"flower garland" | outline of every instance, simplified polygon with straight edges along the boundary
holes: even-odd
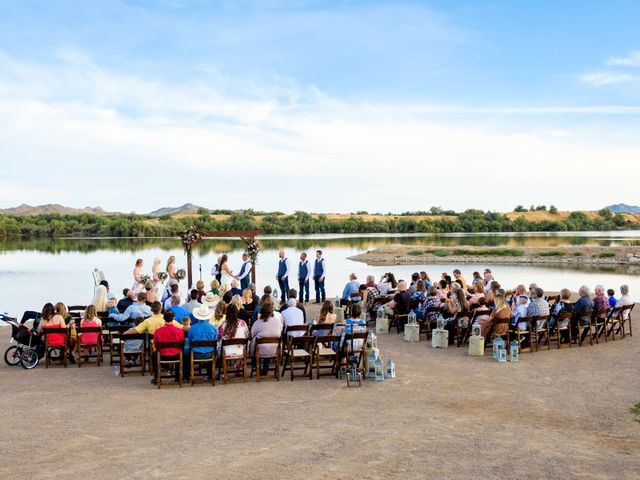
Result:
[[[198,231],[197,227],[191,225],[186,231],[182,233],[181,238],[182,244],[187,255],[190,255],[193,249],[202,238],[203,235]]]
[[[260,244],[258,240],[254,237],[241,237],[242,241],[246,244],[247,254],[251,262],[255,264],[257,261],[258,255],[260,251]]]

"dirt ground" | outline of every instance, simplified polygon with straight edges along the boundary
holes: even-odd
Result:
[[[640,475],[640,424],[634,423],[628,409],[640,399],[640,337],[593,346],[524,354],[519,364],[496,364],[489,357],[468,357],[465,348],[433,349],[424,342],[407,344],[400,334],[379,336],[382,358],[396,361],[398,377],[381,383],[366,381],[362,388],[347,388],[346,382],[332,378],[241,384],[156,389],[149,384],[150,376],[115,378],[109,365],[98,368],[94,366],[24,370],[19,367],[0,366],[0,402],[4,408],[0,421],[0,478],[113,478],[262,478],[355,479],[420,478],[491,479],[496,478],[637,479]],[[9,328],[0,328],[3,347],[8,340]]]

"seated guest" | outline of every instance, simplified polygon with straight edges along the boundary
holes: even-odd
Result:
[[[390,315],[394,313],[394,308],[396,312],[397,310],[398,315],[403,315],[408,314],[410,307],[411,301],[411,297],[407,291],[407,286],[405,280],[398,281],[398,292],[394,296],[392,300],[384,305],[385,312]]]
[[[605,289],[603,285],[596,285],[595,290],[595,295],[593,299],[593,308],[595,315],[599,318],[604,318],[606,314],[608,307],[607,301],[604,296],[605,292]]]
[[[256,308],[259,300],[256,295],[255,298],[253,292],[250,288],[243,289],[242,298],[242,302],[244,310],[252,313]]]
[[[38,331],[44,331],[49,328],[70,328],[70,325],[67,325],[63,316],[57,312],[53,304],[48,303],[44,305],[41,314],[41,319],[38,326]],[[64,347],[67,336],[63,333],[52,333],[47,336],[48,347]],[[69,338],[68,347],[69,345],[68,360],[72,363],[76,363],[72,353],[73,339]]]
[[[532,299],[527,307],[527,317],[540,316],[544,316],[549,315],[550,311],[549,306],[547,302],[543,297],[544,293],[543,289],[539,287],[535,287],[532,294]],[[541,328],[545,325],[543,321],[537,320],[537,328]]]
[[[80,328],[100,328],[102,324],[101,320],[98,318],[96,309],[94,305],[88,305],[83,318],[80,323]],[[97,345],[98,341],[102,342],[102,338],[100,333],[83,333],[79,335],[79,342],[84,345]]]
[[[175,320],[180,323],[182,323],[184,318],[188,319],[190,314],[189,310],[180,305],[181,301],[179,294],[174,294],[171,298],[171,306],[164,311],[173,311]]]
[[[176,284],[171,285],[170,290],[170,295],[169,295],[161,301],[163,305],[163,310],[165,311],[169,310],[172,305],[172,297],[176,294],[180,300],[179,287],[176,280]]]
[[[505,302],[505,295],[503,290],[496,292],[494,299],[495,307],[490,316],[490,324],[488,329],[484,330],[481,334],[486,338],[487,335],[492,332],[496,335],[503,335],[507,334],[509,326],[509,320],[511,317],[511,309]],[[483,325],[481,322],[481,328]]]
[[[488,291],[485,286],[485,298],[487,306],[491,308],[494,306],[494,300],[497,293],[501,288],[500,284],[496,281],[492,281],[490,285]]]
[[[431,285],[431,281],[429,276],[425,271],[421,271],[420,273],[419,271],[420,277],[420,278],[424,283],[427,290],[428,290]]]
[[[472,275],[472,283],[479,282],[480,282],[484,285],[483,277],[482,277],[478,271],[474,271]]]
[[[301,311],[303,316],[304,322],[306,322],[306,311],[304,306],[301,302],[296,302],[295,307]],[[297,299],[298,292],[294,289],[289,289],[287,296],[288,300]],[[280,309],[280,313],[283,313],[291,304],[287,301]]]
[[[322,304],[317,323],[322,324],[335,324],[337,317],[338,316],[332,312],[334,308],[333,303],[329,300],[325,300]],[[327,335],[331,333],[331,331],[317,330],[313,332],[316,335]]]
[[[198,321],[193,324],[189,330],[187,336],[187,343],[185,346],[185,360],[183,363],[183,375],[187,381],[190,379],[190,350],[193,350],[195,359],[210,359],[214,353],[214,347],[190,347],[192,341],[216,341],[218,336],[218,329],[208,322],[209,316],[209,308],[201,304],[199,308],[194,309],[193,315]],[[206,364],[207,374],[210,379],[213,374],[211,368],[211,364]]]
[[[391,293],[395,291],[397,287],[397,283],[393,274],[389,272],[383,275],[378,285],[378,289],[381,295],[384,296]]]
[[[163,316],[165,324],[155,330],[153,342],[154,348],[152,354],[153,364],[157,366],[157,355],[160,355],[161,359],[166,360],[177,360],[181,352],[181,348],[175,348],[171,347],[158,349],[158,343],[179,343],[184,342],[185,338],[183,330],[177,327],[173,324],[175,317],[173,311],[166,311]],[[154,368],[155,376],[151,382],[156,385],[157,380],[161,373],[158,368]],[[175,378],[178,382],[180,373],[178,367],[175,370]]]
[[[293,298],[289,298],[288,303],[288,308],[281,311],[281,315],[283,320],[283,324],[286,332],[287,327],[295,325],[303,325],[305,322],[304,316],[302,312],[297,306],[297,301],[295,297]],[[300,336],[305,333],[301,331],[292,332],[292,335],[296,336]]]
[[[241,297],[238,295],[234,295],[231,300],[229,304],[234,304],[238,310],[238,314],[239,318],[247,322],[250,320],[249,316],[243,306]]]
[[[411,282],[407,289],[407,291],[411,297],[415,292],[416,290],[417,281],[421,280],[420,279],[420,276],[418,272],[414,272],[411,277]]]
[[[107,316],[113,313],[115,314],[120,313],[117,307],[118,300],[115,298],[108,300],[108,305]]]
[[[161,302],[157,301],[152,304],[151,309],[152,315],[146,318],[141,322],[123,333],[126,335],[129,334],[139,334],[148,333],[153,335],[157,329],[165,325],[165,320],[162,314],[162,307]],[[174,319],[172,324],[178,328],[183,329],[183,326]]]
[[[552,317],[550,321],[550,327],[554,327],[556,324],[559,315],[565,313],[571,313],[574,305],[570,302],[571,294],[570,290],[566,289],[562,289],[560,292],[560,301],[554,305],[553,309],[551,313]],[[568,320],[564,320],[560,326],[562,328],[566,327],[567,321]]]
[[[441,301],[437,294],[437,290],[434,286],[430,286],[428,290],[428,294],[424,303],[424,311],[427,319],[431,322],[436,322],[440,314]]]
[[[190,314],[190,324],[194,325],[200,322],[205,321],[213,326],[217,330],[217,326],[213,325],[212,319],[214,315],[214,311],[210,310],[208,306],[203,304],[199,304]],[[183,320],[183,327],[185,322]],[[196,315],[196,311],[199,313]]]
[[[519,300],[518,300],[520,296],[524,296],[527,298],[527,302],[526,306],[528,306],[529,300],[525,286],[523,284],[519,284],[516,288],[513,296],[513,300],[511,306],[512,310],[515,310],[519,304]]]
[[[366,332],[366,322],[360,318],[362,312],[362,308],[358,303],[351,306],[351,315],[346,319],[344,327],[337,327],[335,334],[344,335],[344,339],[340,342],[346,342],[349,351],[357,350],[362,348],[363,340],[352,340],[348,337],[353,333],[362,332]]]
[[[341,304],[346,306],[351,299],[351,295],[359,292],[359,288],[360,284],[357,280],[357,276],[355,273],[351,273],[349,277],[350,281],[344,287],[341,299]],[[357,303],[361,300],[358,298],[354,298],[352,302]]]
[[[621,297],[616,301],[615,307],[621,307],[633,304],[633,302],[630,298],[629,293],[629,286],[627,285],[622,285],[620,288]]]
[[[191,289],[189,297],[189,301],[184,304],[183,307],[189,311],[191,313],[192,313],[194,309],[200,307],[202,304],[199,298],[198,299],[199,294],[198,290],[194,289]],[[206,299],[206,294],[202,296]]]
[[[458,313],[464,311],[470,311],[470,305],[462,288],[458,286],[454,286],[454,287],[448,296],[446,302],[446,310],[450,317],[454,316]]]
[[[216,306],[213,316],[210,321],[214,326],[218,328],[225,322],[226,318],[226,312],[228,308],[226,302],[220,301]],[[236,315],[238,315],[238,308],[234,305]]]
[[[147,295],[147,301],[148,305],[149,305],[159,299],[158,298],[153,283],[150,281],[143,286]]]
[[[210,292],[215,295],[220,295],[220,289],[219,291],[220,285],[220,284],[217,279],[214,278],[211,282],[210,285]]]
[[[234,278],[231,282],[231,288],[227,291],[224,293],[223,298],[222,298],[225,303],[229,304],[234,295],[242,296],[242,291],[239,287],[240,284],[238,280]]]
[[[422,319],[424,314],[426,298],[427,298],[426,290],[426,286],[422,280],[418,280],[416,283],[416,291],[412,294],[410,302],[410,308],[416,315],[417,319]]]
[[[539,286],[535,283],[531,283],[529,286],[529,291],[530,295],[529,296],[529,300],[532,301],[533,299],[535,289]]]
[[[223,316],[224,320],[218,328],[218,337],[220,340],[233,339],[248,338],[250,333],[246,323],[238,317],[238,312],[236,306],[232,304],[226,308],[226,316]],[[224,354],[228,357],[241,357],[243,354],[243,345],[230,345],[224,347]],[[222,301],[221,304],[225,305]]]
[[[162,296],[160,300],[164,307],[167,302],[166,308],[170,307],[170,303],[169,303],[171,295],[178,292],[178,282],[175,278],[170,278],[167,283],[167,286],[163,292]]]
[[[468,290],[467,289],[467,284],[466,280],[462,275],[460,270],[459,269],[455,269],[454,271],[453,269],[453,274],[456,281],[460,284],[464,291]]]
[[[129,322],[131,325],[136,319],[141,318],[143,319],[149,317],[152,313],[150,307],[146,303],[147,296],[145,292],[141,292],[137,294],[137,302],[127,307],[124,313],[118,314],[110,314],[109,318],[119,323]]]
[[[524,331],[528,329],[528,324],[525,322],[519,322],[519,318],[527,317],[527,308],[529,301],[527,295],[520,295],[515,302],[517,305],[513,313],[512,323],[512,327],[517,327],[520,331]]]
[[[437,290],[437,295],[441,302],[445,302],[447,298],[450,291],[450,290],[447,283],[444,279],[439,281],[436,288]]]
[[[367,314],[372,313],[372,310],[376,301],[380,296],[380,293],[377,287],[373,281],[374,277],[370,275],[367,278],[367,284],[366,288],[363,293],[362,302],[364,310]]]
[[[135,292],[127,288],[123,289],[123,295],[124,297],[117,302],[117,308],[119,313],[123,313],[127,308],[135,302]],[[113,311],[109,313],[114,313]]]
[[[470,296],[468,299],[470,305],[478,305],[481,298],[484,300],[484,304],[486,305],[486,302],[483,285],[477,282],[474,282],[469,288]]]
[[[615,297],[615,290],[613,289],[608,289],[607,292],[607,297],[608,295],[607,301],[610,309],[611,308],[615,308],[616,302],[617,301]]]
[[[480,326],[481,330],[481,335],[486,336],[490,331],[493,324],[493,320],[491,317],[491,311],[487,308],[485,299],[482,296],[479,300],[477,308],[474,311],[475,318],[475,322]],[[484,331],[485,335],[482,335]]]
[[[254,302],[256,306],[257,306],[260,300],[256,293],[256,287],[255,283],[249,283],[249,284],[248,288],[251,290]]]
[[[573,307],[571,320],[572,334],[572,338],[577,338],[578,334],[578,325],[588,325],[590,322],[591,313],[594,308],[593,303],[590,297],[590,290],[588,286],[584,285],[578,291],[580,297]]]
[[[257,320],[254,323],[251,329],[251,334],[254,339],[265,337],[280,337],[282,333],[282,321],[278,317],[274,316],[273,302],[265,302],[262,306]],[[261,357],[266,357],[275,355],[278,345],[272,344],[259,345],[259,352]],[[252,356],[255,349],[255,343],[252,343],[251,350]],[[266,368],[263,364],[262,369]]]
[[[491,270],[487,268],[484,271],[483,277],[483,281],[485,285],[485,295],[491,288],[491,284],[494,280],[494,278]]]
[[[200,280],[199,279],[196,283],[197,298],[195,299],[199,302],[201,302],[201,299],[205,296],[207,292],[205,290],[205,285],[204,281]]]

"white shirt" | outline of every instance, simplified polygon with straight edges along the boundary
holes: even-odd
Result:
[[[219,273],[218,266],[217,262],[212,268],[211,271],[211,275],[212,277],[216,277]]]
[[[245,265],[244,273],[242,275],[238,275],[238,279],[241,280],[248,276],[250,274],[252,267],[252,265],[250,261],[248,260],[245,262],[243,262],[243,265]],[[241,268],[242,270],[242,265]]]
[[[304,325],[304,316],[302,311],[297,306],[293,306],[289,305],[285,310],[281,312],[283,323],[285,327],[296,325]],[[291,336],[300,336],[304,334],[301,330],[296,332],[291,332]]]

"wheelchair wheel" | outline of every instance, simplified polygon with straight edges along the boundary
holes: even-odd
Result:
[[[17,366],[20,362],[20,353],[16,345],[8,347],[4,354],[4,359],[5,363],[9,366]]]
[[[35,349],[25,349],[20,357],[20,362],[21,366],[25,369],[33,369],[38,365],[39,361],[39,357]]]

